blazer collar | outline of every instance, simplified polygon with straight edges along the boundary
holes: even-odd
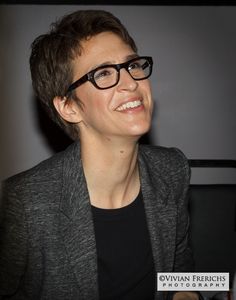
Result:
[[[61,211],[69,218],[73,218],[77,213],[77,212],[86,207],[88,210],[89,204],[89,196],[87,188],[86,181],[84,174],[82,165],[80,144],[78,141],[71,145],[65,150],[64,155],[62,171],[62,190],[61,207]]]

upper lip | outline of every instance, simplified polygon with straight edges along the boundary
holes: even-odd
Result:
[[[115,108],[115,110],[119,107],[129,102],[139,101],[143,102],[143,99],[140,97],[134,97],[130,98],[126,100],[119,103]]]

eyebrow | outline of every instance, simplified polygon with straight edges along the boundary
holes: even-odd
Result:
[[[101,64],[93,66],[89,72],[101,67],[109,65],[116,65],[116,63],[112,63],[111,61],[107,61],[105,62],[104,62]],[[140,56],[136,53],[132,54],[131,54],[125,57],[124,62],[128,61],[134,58],[138,58]]]

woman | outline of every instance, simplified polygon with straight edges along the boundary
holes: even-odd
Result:
[[[135,43],[119,20],[108,12],[88,10],[75,12],[66,16],[54,24],[50,32],[37,38],[32,45],[30,62],[33,86],[36,94],[54,121],[58,123],[75,141],[69,148],[25,172],[8,179],[5,183],[2,203],[0,273],[0,291],[1,299],[120,299],[159,299],[172,298],[172,294],[163,294],[156,289],[156,272],[192,271],[192,257],[188,242],[188,218],[186,197],[189,181],[189,170],[186,158],[179,150],[150,146],[140,146],[137,140],[150,129],[153,106],[149,77],[152,72],[153,58],[138,55]],[[197,293],[175,293],[174,299],[198,299]]]

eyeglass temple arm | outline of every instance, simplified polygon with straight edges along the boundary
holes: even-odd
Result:
[[[83,77],[76,81],[72,84],[70,85],[66,93],[67,96],[72,90],[73,90],[80,86],[82,84],[86,82],[89,78],[88,74],[85,74]]]

